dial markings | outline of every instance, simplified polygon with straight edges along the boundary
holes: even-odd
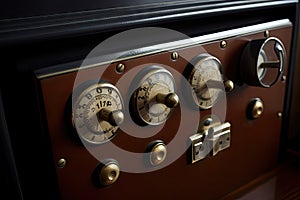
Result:
[[[100,144],[108,141],[116,135],[119,128],[118,126],[111,125],[107,120],[107,118],[100,118],[101,116],[99,114],[101,109],[106,109],[108,113],[115,111],[123,111],[123,105],[122,98],[120,93],[116,87],[106,82],[92,85],[86,88],[75,102],[74,106],[73,115],[75,116],[74,121],[74,126],[80,138],[87,142],[95,144]]]
[[[163,100],[157,100],[157,94],[163,94],[167,95],[175,92],[175,82],[173,77],[171,73],[165,69],[161,67],[154,66],[146,69],[144,76],[139,84],[139,87],[136,91],[132,98],[134,98],[133,105],[131,105],[135,114],[134,118],[136,118],[144,124],[157,125],[165,122],[170,116],[173,110],[174,109],[168,109]]]
[[[204,53],[194,58],[193,63],[194,63],[193,68],[189,74],[188,79],[193,91],[192,95],[195,103],[202,109],[208,109],[212,107],[217,102],[219,94],[222,90],[218,87],[223,84],[222,71],[222,65],[218,59],[208,54]]]

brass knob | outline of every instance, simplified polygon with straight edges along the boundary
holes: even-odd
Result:
[[[156,97],[156,101],[159,103],[165,104],[167,107],[172,108],[176,107],[179,103],[179,98],[177,94],[173,93],[164,94],[159,93]]]
[[[257,118],[261,116],[263,112],[263,105],[262,101],[256,101],[253,107],[252,114],[253,118]]]
[[[105,108],[104,108],[100,110],[98,114],[98,118],[101,120],[107,121],[109,123],[113,126],[116,126],[122,123],[123,123],[124,119],[124,115],[122,111],[121,110],[111,111]]]
[[[155,145],[151,145],[150,152],[150,164],[154,166],[156,166],[162,163],[166,158],[167,154],[167,150],[166,145],[162,142],[157,142],[153,144]]]
[[[227,92],[231,92],[234,88],[234,83],[230,80],[226,80],[224,83],[225,91]]]
[[[260,98],[256,98],[252,100],[248,106],[248,108],[247,112],[248,118],[252,119],[256,119],[260,117],[263,113],[264,105],[263,106],[263,102]]]
[[[117,163],[113,162],[111,162],[104,165],[103,166],[100,171],[99,176],[99,180],[101,185],[106,186],[111,185],[116,182],[120,174],[120,169]]]

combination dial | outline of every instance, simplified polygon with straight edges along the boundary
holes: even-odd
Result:
[[[117,88],[111,84],[106,82],[102,82],[91,85],[85,89],[76,97],[73,96],[73,108],[72,119],[73,125],[81,139],[88,143],[99,144],[106,142],[113,138],[117,133],[119,126],[124,120],[123,103],[121,95]]]
[[[204,54],[200,54],[191,60],[191,61],[185,72],[186,77],[192,88],[192,98],[196,104],[201,109],[208,109],[212,107],[217,101],[220,93],[224,87],[223,82],[222,71],[222,67],[221,63],[217,58],[206,53],[202,53]]]
[[[142,71],[137,78],[137,82],[138,86],[131,98],[131,111],[132,117],[138,124],[143,125],[158,125],[164,123],[170,116],[174,109],[179,103],[179,99],[175,92],[175,83],[174,79],[172,75],[169,71],[162,67],[158,66],[151,66]]]

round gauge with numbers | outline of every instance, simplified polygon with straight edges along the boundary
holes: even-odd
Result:
[[[158,66],[152,66],[145,69],[141,72],[137,82],[138,86],[133,95],[131,99],[131,113],[133,118],[138,124],[143,125],[158,125],[164,123],[170,116],[173,111],[174,107],[178,106],[179,100],[178,96],[175,93],[175,83],[174,79],[172,75],[169,71],[162,67]]]
[[[99,83],[93,84],[86,88],[78,95],[73,100],[73,106],[72,119],[73,125],[81,139],[82,139],[86,142],[94,144],[100,144],[108,141],[116,135],[119,128],[119,124],[123,123],[124,118],[123,109],[124,108],[122,98],[120,93],[118,89],[113,85],[104,81]]]
[[[193,90],[193,98],[194,102],[198,105],[200,109],[208,109],[212,107],[217,101],[220,93],[224,87],[223,83],[222,72],[222,66],[220,62],[217,58],[206,53],[204,53],[197,56],[190,62],[190,66],[188,66],[188,70],[187,77],[190,84]]]

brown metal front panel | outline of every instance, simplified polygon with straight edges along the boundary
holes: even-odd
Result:
[[[140,138],[132,137],[121,130],[111,142],[130,152],[138,152],[142,153],[150,142],[158,139],[163,141],[167,144],[171,142],[175,136],[182,117],[186,119],[196,113],[201,118],[210,113],[211,109],[202,111],[190,109],[185,97],[181,85],[182,78],[177,74],[182,74],[190,59],[205,51],[219,59],[223,65],[224,75],[235,83],[235,89],[227,94],[226,121],[231,123],[231,147],[213,156],[192,164],[187,162],[189,155],[185,152],[173,163],[156,171],[145,173],[128,173],[122,171],[122,163],[126,163],[126,158],[120,161],[121,174],[116,183],[108,187],[99,187],[92,183],[92,175],[99,161],[90,154],[85,147],[77,142],[70,136],[74,133],[69,129],[71,116],[66,116],[66,107],[70,98],[77,73],[73,72],[41,79],[40,82],[46,120],[51,141],[54,165],[56,166],[59,158],[64,158],[68,161],[65,167],[56,169],[57,178],[62,200],[91,199],[168,199],[172,198],[181,199],[216,199],[223,196],[258,176],[271,170],[277,166],[280,140],[282,118],[278,117],[278,113],[283,111],[286,83],[281,80],[274,86],[270,88],[263,88],[248,86],[241,83],[239,72],[241,54],[246,44],[253,39],[265,39],[264,32],[226,39],[227,47],[221,49],[219,40],[210,43],[177,50],[179,57],[175,62],[171,58],[171,52],[165,52],[122,61],[126,68],[124,73],[120,74],[115,72],[115,68],[118,63],[112,63],[105,71],[101,79],[115,84],[132,69],[140,65],[150,63],[158,63],[172,67],[178,94],[180,98],[180,104],[164,125],[155,126],[139,127],[130,120],[128,108],[126,107],[124,128],[134,131],[139,134],[143,134],[143,129],[162,130],[150,137]],[[246,109],[251,99],[257,97],[261,98],[264,103],[264,112],[260,118],[253,120],[246,119]],[[270,35],[278,38],[283,42],[286,49],[288,59],[291,42],[292,27],[270,30]],[[186,130],[180,133],[179,139],[176,144],[179,149],[185,148],[189,137],[197,132],[197,126],[186,124]],[[125,103],[129,100],[127,96],[129,84],[133,80],[127,80],[127,84],[117,84]],[[102,65],[79,72],[89,74],[90,79],[97,79],[99,70]],[[107,144],[89,146],[95,152],[109,151]],[[142,156],[134,164],[141,168],[145,168]],[[167,149],[170,156],[177,149],[174,145]],[[284,73],[289,78],[287,66]],[[117,158],[113,151],[110,158]],[[183,117],[181,108],[185,110]]]

